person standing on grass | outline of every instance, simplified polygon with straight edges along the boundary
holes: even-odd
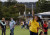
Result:
[[[48,28],[48,26],[47,21],[44,21],[43,27],[44,31],[44,35],[49,35],[47,34]]]
[[[2,35],[4,34],[5,35],[6,35],[6,25],[5,18],[2,18],[2,20],[0,20],[2,30]]]
[[[34,16],[33,21],[32,19],[29,23],[30,29],[29,27],[30,31],[30,35],[38,35],[37,29],[40,28],[39,25],[38,21],[37,23],[38,17],[36,16]]]
[[[21,29],[23,29],[24,25],[24,21],[21,21]]]
[[[9,25],[10,25],[10,35],[14,35],[14,28],[16,23],[15,22],[13,19],[12,17]]]

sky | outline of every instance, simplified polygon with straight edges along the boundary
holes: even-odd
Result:
[[[35,2],[39,0],[18,0],[16,1],[23,2]]]
[[[39,0],[37,0],[16,0],[19,2],[35,2]],[[3,2],[8,0],[1,0]]]

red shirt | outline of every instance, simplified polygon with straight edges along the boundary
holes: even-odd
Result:
[[[43,24],[44,33],[45,32],[49,31],[44,29],[45,28],[47,28],[47,24]]]

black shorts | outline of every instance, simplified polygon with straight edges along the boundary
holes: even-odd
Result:
[[[47,34],[47,32],[44,32],[44,34]]]
[[[38,33],[33,33],[35,32],[30,31],[30,35],[38,35]]]

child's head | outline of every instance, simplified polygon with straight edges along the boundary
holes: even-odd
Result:
[[[39,35],[44,35],[43,31],[41,31]]]
[[[38,19],[38,16],[34,16],[33,20],[34,18],[37,22]]]
[[[47,21],[44,21],[45,24],[47,24]]]
[[[3,16],[2,21],[5,21],[5,18]]]

